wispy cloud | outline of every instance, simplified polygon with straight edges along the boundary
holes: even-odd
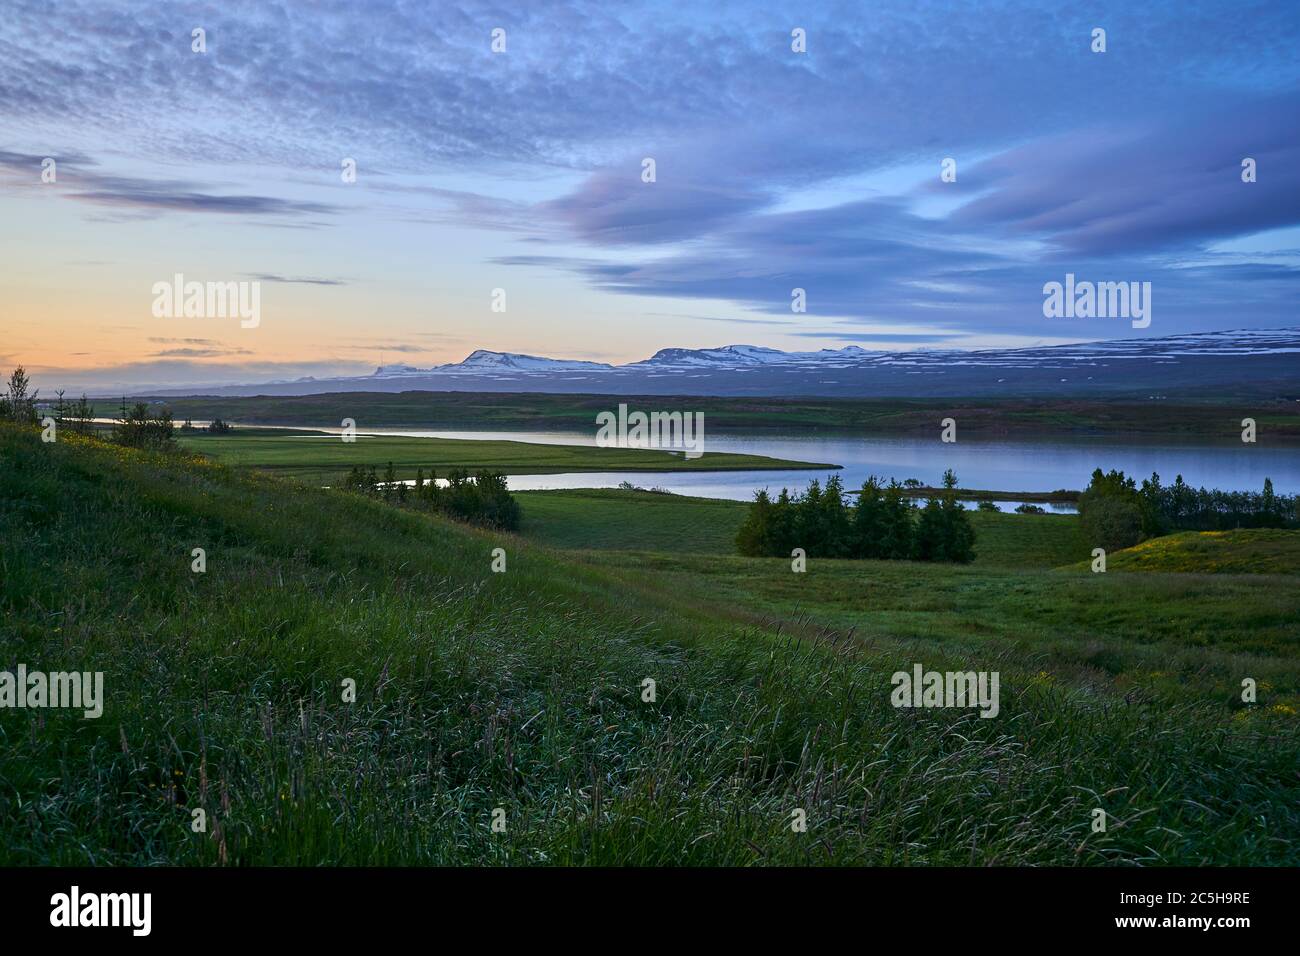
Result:
[[[181,347],[161,350],[154,353],[152,357],[159,358],[210,358],[253,354],[250,350],[243,348],[218,347],[205,348],[195,347]]]
[[[306,277],[292,277],[266,273],[244,273],[250,277],[258,281],[273,283],[298,284],[328,286],[340,286],[348,284],[345,280],[337,279]]]
[[[378,296],[416,275],[452,303],[481,298],[489,273],[528,269],[544,276],[563,351],[617,344],[613,323],[580,325],[568,305],[617,296],[656,310],[675,299],[692,321],[752,325],[759,335],[928,342],[941,335],[1042,336],[1041,285],[1070,271],[1101,279],[1152,281],[1160,332],[1293,322],[1298,260],[1283,233],[1300,227],[1300,5],[1203,3],[1191,15],[1182,0],[1045,6],[1040,0],[989,0],[974,6],[927,0],[772,5],[730,0],[705,5],[567,0],[506,8],[487,0],[432,5],[237,0],[179,15],[168,5],[62,0],[55,31],[44,0],[10,0],[0,21],[0,172],[8,197],[31,198],[46,154],[59,160],[58,195],[81,203],[83,217],[110,222],[165,217],[202,219],[219,253],[264,256],[231,266],[261,281],[306,287],[361,284]],[[269,259],[264,242],[241,245],[241,225],[311,241],[333,225],[381,259]],[[392,225],[429,261],[454,249],[455,274],[419,272],[386,245]],[[374,332],[404,346],[428,336],[395,323]],[[1090,31],[1104,24],[1111,44],[1104,56],[1088,52]],[[507,28],[508,53],[490,53],[490,31]],[[808,53],[791,53],[790,29],[807,29]],[[191,53],[189,30],[206,28],[208,52]],[[357,159],[357,183],[340,182],[341,158]],[[957,182],[939,182],[939,161],[956,158]],[[791,289],[806,290],[808,313],[790,312]],[[1240,181],[1242,158],[1258,161],[1257,182]],[[460,335],[464,318],[450,307],[442,321]],[[642,180],[643,160],[655,160],[655,181]],[[206,350],[216,343],[157,343]]]
[[[115,176],[86,177],[68,193],[70,198],[92,204],[149,212],[177,212],[268,217],[329,215],[338,211],[337,206],[319,202],[292,200],[260,195],[218,194],[202,191],[202,187],[185,182],[158,182]],[[78,188],[80,184],[91,188]]]

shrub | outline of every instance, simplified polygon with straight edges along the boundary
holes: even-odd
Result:
[[[129,411],[123,406],[121,416],[113,428],[111,438],[117,444],[133,448],[163,451],[173,450],[176,446],[172,417],[169,410],[161,406],[153,411],[144,402],[137,402]]]
[[[1102,547],[1108,551],[1124,549],[1137,544],[1142,537],[1142,513],[1136,502],[1123,497],[1099,496],[1089,498],[1085,495],[1080,501],[1080,512],[1081,526],[1086,540],[1091,547]]]

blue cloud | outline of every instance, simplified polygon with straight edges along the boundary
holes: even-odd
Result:
[[[123,214],[208,213],[297,227],[344,223],[356,207],[339,202],[338,159],[355,156],[362,171],[361,206],[437,227],[496,232],[494,264],[551,270],[611,294],[719,301],[822,328],[829,317],[872,328],[905,323],[914,331],[844,334],[929,336],[939,327],[971,332],[1044,334],[1040,287],[1065,273],[1154,282],[1166,331],[1293,322],[1297,255],[1279,245],[1228,257],[1216,244],[1296,225],[1300,212],[1300,57],[1300,4],[1208,2],[1100,2],[1081,7],[1017,0],[960,5],[938,0],[697,5],[562,0],[512,9],[488,2],[385,6],[330,0],[306,7],[281,0],[231,0],[218,6],[64,0],[55,36],[42,0],[10,0],[0,24],[0,116],[11,152],[0,152],[6,175],[30,176],[44,150],[65,146],[69,196]],[[272,168],[315,190],[306,196],[141,175],[146,164]],[[792,287],[807,289],[810,314],[801,319],[788,311]],[[958,182],[938,183],[939,161],[957,159]],[[790,29],[807,29],[808,54],[790,52]],[[1087,49],[1095,26],[1108,30],[1105,55]],[[559,249],[556,255],[516,255],[517,242]],[[190,52],[190,29],[207,30],[207,53]],[[1258,161],[1258,182],[1240,182],[1240,160]],[[494,27],[508,31],[505,55],[488,49]],[[645,157],[656,160],[657,182],[640,181]]]

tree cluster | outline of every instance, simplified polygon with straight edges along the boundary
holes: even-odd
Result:
[[[398,480],[393,463],[389,462],[382,477],[377,474],[374,467],[355,466],[344,479],[343,486],[347,490],[394,503],[437,512],[457,520],[500,530],[517,530],[520,520],[519,503],[509,494],[505,475],[481,470],[472,477],[464,470],[450,470],[445,484],[439,484],[434,470],[426,480],[423,469],[419,469],[413,486]]]
[[[898,559],[965,563],[973,560],[975,534],[966,511],[955,495],[956,477],[950,471],[945,474],[945,493],[931,498],[919,510],[895,480],[885,484],[873,476],[865,482],[854,503],[847,501],[838,475],[828,479],[824,488],[814,479],[805,492],[792,495],[784,488],[774,501],[765,490],[758,491],[736,539],[739,553],[750,556],[790,556],[794,548],[802,548],[808,557]]]
[[[1090,543],[1113,551],[1129,547],[1145,539],[1183,530],[1224,530],[1236,528],[1300,528],[1300,496],[1275,495],[1271,479],[1265,478],[1262,492],[1229,492],[1216,489],[1191,488],[1179,474],[1172,485],[1164,485],[1156,473],[1139,484],[1119,470],[1105,472],[1096,468],[1078,506],[1084,533]]]

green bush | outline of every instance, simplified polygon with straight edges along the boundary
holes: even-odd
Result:
[[[1137,503],[1121,497],[1103,496],[1089,497],[1085,495],[1080,501],[1080,514],[1082,531],[1090,547],[1100,547],[1110,551],[1132,547],[1142,539],[1142,513]]]
[[[137,402],[129,411],[123,406],[123,411],[112,432],[112,439],[115,443],[128,447],[158,451],[173,450],[176,446],[172,415],[164,406],[152,411],[144,402]]]

